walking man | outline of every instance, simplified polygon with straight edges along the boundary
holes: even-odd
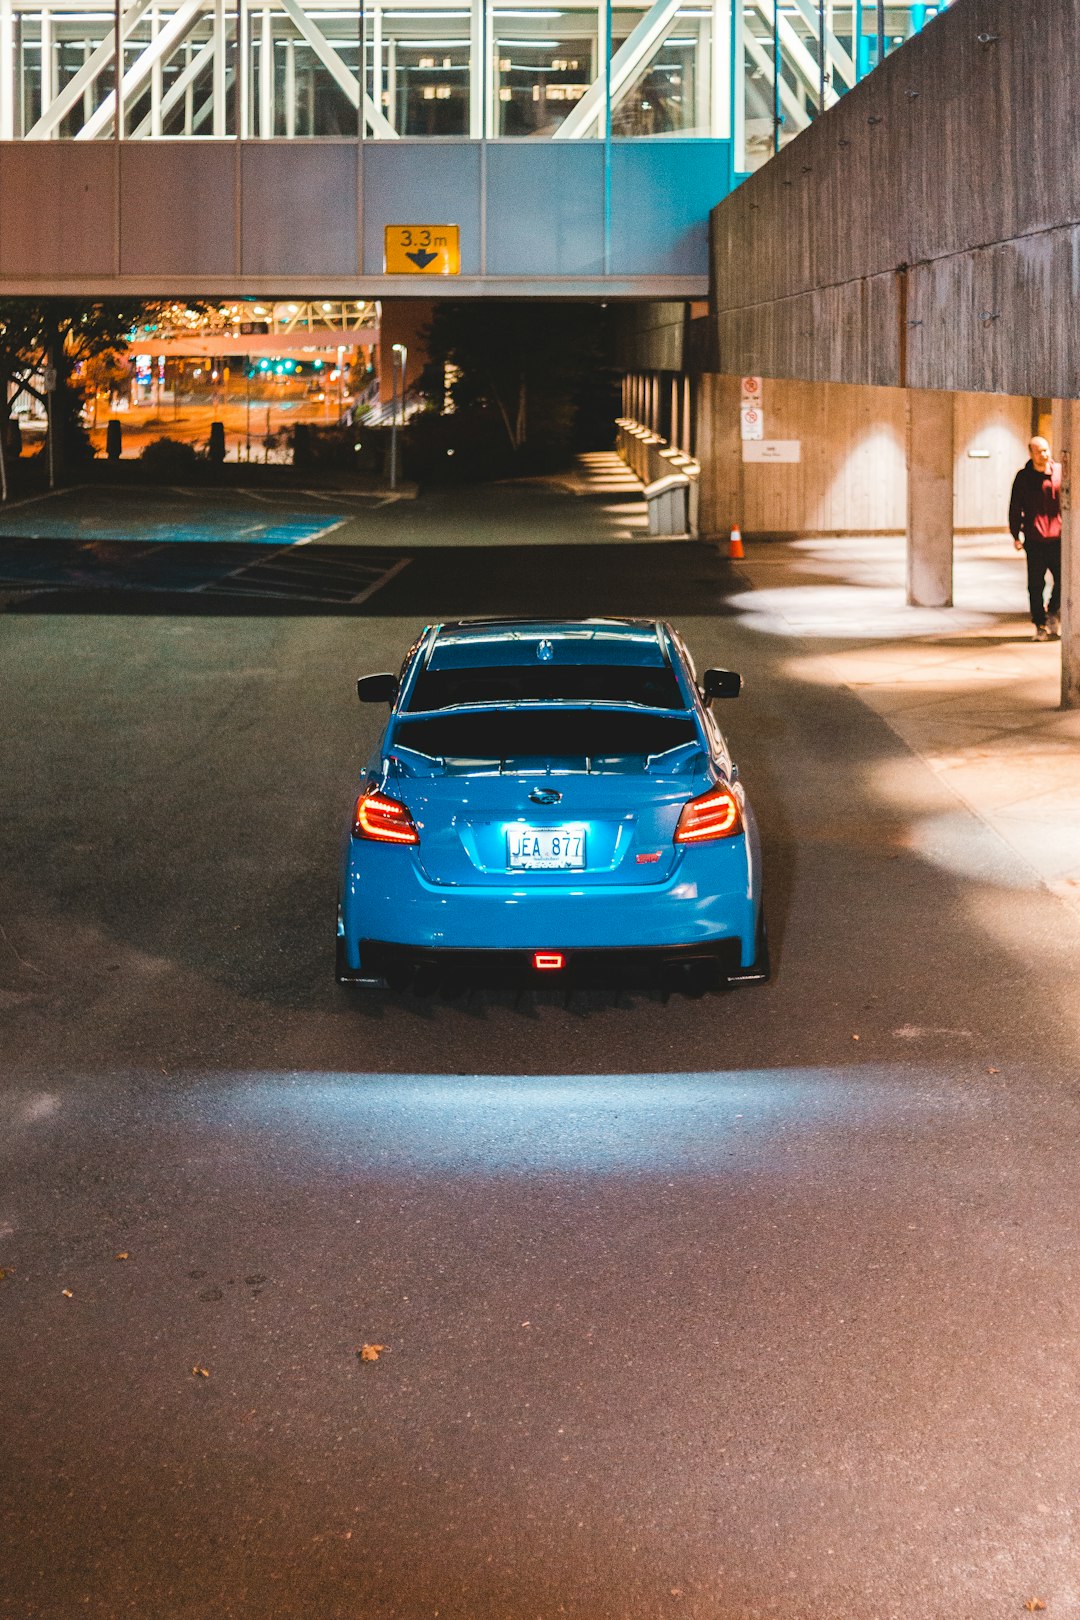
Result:
[[[1029,442],[1030,459],[1015,477],[1010,501],[1009,524],[1015,548],[1026,552],[1030,613],[1037,641],[1045,641],[1060,638],[1061,560],[1061,465],[1052,460],[1050,446],[1045,438],[1036,435]],[[1051,574],[1051,592],[1048,604],[1044,598],[1046,572]]]

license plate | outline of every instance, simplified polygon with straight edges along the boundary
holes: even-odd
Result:
[[[537,828],[525,826],[515,826],[507,829],[508,868],[512,870],[550,870],[583,869],[585,862],[585,828],[580,826],[567,826],[555,828]]]

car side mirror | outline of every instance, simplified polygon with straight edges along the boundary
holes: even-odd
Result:
[[[360,677],[357,681],[357,693],[360,703],[384,703],[392,704],[397,694],[398,682],[397,677],[391,673],[378,673]]]
[[[724,699],[739,697],[743,680],[738,672],[714,668],[704,671],[702,688],[706,704],[716,698]]]

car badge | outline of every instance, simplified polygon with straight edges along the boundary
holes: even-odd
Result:
[[[551,641],[544,639],[539,642],[537,649],[537,658],[541,661],[547,662],[552,660],[553,656],[553,647]]]
[[[545,805],[554,805],[560,803],[563,798],[561,792],[552,788],[536,787],[531,792],[529,796],[534,803]]]

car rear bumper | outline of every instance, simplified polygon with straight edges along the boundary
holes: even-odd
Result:
[[[749,968],[756,959],[760,908],[759,876],[746,839],[738,837],[711,848],[688,849],[669,879],[656,884],[548,885],[544,887],[512,884],[455,886],[431,883],[420,871],[409,850],[353,840],[343,872],[339,933],[347,966],[355,972],[368,970],[360,942],[367,940],[421,951],[454,951],[528,953],[547,950],[574,952],[618,952],[629,948],[659,952],[676,950],[739,951],[735,966]]]
[[[564,961],[558,969],[537,968],[533,951],[497,949],[445,949],[411,946],[370,939],[360,940],[360,969],[352,970],[338,953],[338,982],[399,989],[489,985],[546,988],[659,986],[705,990],[743,982],[764,982],[769,976],[768,958],[762,930],[757,960],[744,968],[739,938],[728,938],[709,944],[652,948],[574,949],[560,953]]]

